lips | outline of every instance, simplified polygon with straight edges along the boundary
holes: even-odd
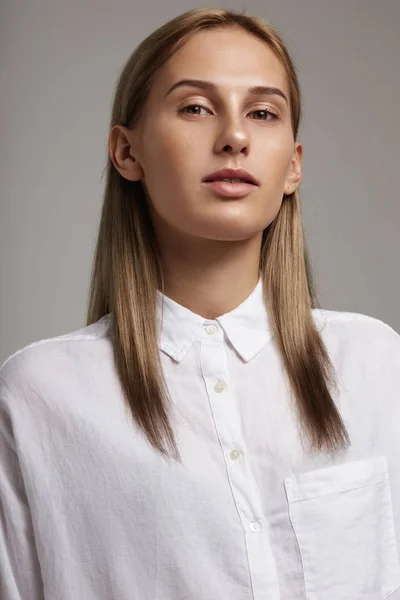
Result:
[[[242,182],[238,182],[232,183],[227,181],[216,180],[208,182],[203,182],[206,187],[213,193],[218,196],[232,199],[236,199],[243,198],[248,195],[255,191],[257,186],[251,183]]]
[[[259,183],[254,176],[250,173],[242,169],[235,169],[225,168],[210,174],[203,178],[203,182],[219,181],[223,179],[235,179],[240,180],[241,183],[246,183],[254,185],[259,185]]]

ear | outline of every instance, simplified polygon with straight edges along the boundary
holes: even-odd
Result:
[[[290,195],[296,190],[300,183],[302,176],[303,147],[299,142],[295,142],[295,146],[292,157],[290,166],[285,183],[284,192],[285,195]]]
[[[120,125],[116,125],[110,131],[108,139],[108,148],[110,157],[115,167],[121,175],[121,176],[130,181],[137,181],[143,178],[144,173],[138,161],[133,148],[134,142],[134,138],[133,131],[126,127]]]

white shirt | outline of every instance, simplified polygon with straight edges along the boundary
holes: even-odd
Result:
[[[400,336],[384,322],[361,314],[314,309],[313,316],[337,370],[340,384],[339,406],[353,443],[349,449],[333,457],[325,453],[306,454],[290,402],[287,384],[262,299],[261,279],[252,294],[238,308],[210,322],[164,296],[164,322],[160,321],[162,295],[159,291],[157,308],[161,357],[176,412],[175,431],[184,464],[164,460],[129,420],[113,366],[109,315],[72,333],[35,342],[10,355],[0,370],[0,600],[371,600],[400,600]]]

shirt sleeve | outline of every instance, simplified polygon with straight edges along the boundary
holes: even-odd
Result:
[[[43,588],[40,567],[36,551],[34,535],[30,511],[20,470],[18,455],[12,446],[12,442],[7,440],[10,436],[10,431],[4,431],[7,421],[4,409],[0,403],[0,596],[1,600],[44,600]],[[4,389],[0,382],[0,397]]]
[[[400,335],[387,324],[383,324],[377,332],[375,338],[368,340],[373,354],[368,374],[367,389],[369,385],[373,391],[380,416],[377,420],[377,429],[379,441],[379,453],[387,456],[389,471],[389,479],[391,491],[395,533],[398,557],[400,563]],[[400,587],[390,595],[390,600],[400,600]]]
[[[391,492],[391,508],[386,507],[385,520],[385,527],[393,532],[397,548],[397,556],[390,568],[385,565],[392,575],[394,582],[398,580],[400,557],[400,335],[387,324],[382,321],[370,319],[364,326],[362,334],[355,336],[358,350],[356,356],[359,357],[363,381],[358,392],[360,412],[358,417],[361,437],[366,436],[366,446],[369,450],[369,456],[385,456],[388,464],[389,485]],[[393,600],[400,600],[400,587],[389,595],[381,596]]]

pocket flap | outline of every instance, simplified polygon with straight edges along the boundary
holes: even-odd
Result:
[[[348,490],[363,486],[375,484],[388,478],[388,466],[386,456],[377,457],[341,464],[304,473],[291,477],[285,478],[285,485],[289,503],[308,499],[319,496]]]

